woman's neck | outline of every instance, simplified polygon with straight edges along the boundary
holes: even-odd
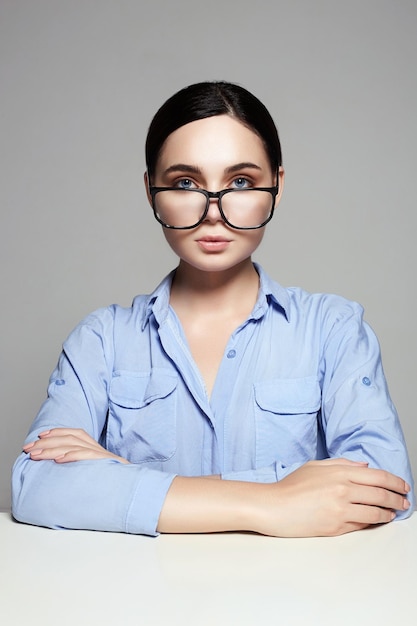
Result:
[[[238,309],[252,309],[256,301],[259,287],[259,277],[250,258],[235,266],[225,271],[211,272],[202,271],[181,261],[176,271],[172,285],[170,302],[174,309],[182,309],[185,304],[188,310],[193,310],[197,313],[202,310],[207,314],[217,312],[221,314]]]

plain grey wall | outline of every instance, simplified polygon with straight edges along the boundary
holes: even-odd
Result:
[[[417,468],[417,433],[415,416],[416,346],[416,218],[415,179],[417,135],[416,114],[417,3],[413,0],[286,0],[228,2],[109,0],[0,0],[1,173],[1,389],[0,508],[9,508],[9,470],[42,399],[64,337],[87,312],[114,302],[129,304],[134,294],[151,290],[175,262],[146,203],[142,180],[144,167],[143,146],[148,124],[157,107],[175,91],[189,83],[209,79],[228,79],[249,88],[268,106],[280,129],[287,177],[284,197],[257,258],[275,278],[285,285],[297,284],[311,291],[334,291],[361,302],[380,340],[392,396],[399,409],[414,468]]]

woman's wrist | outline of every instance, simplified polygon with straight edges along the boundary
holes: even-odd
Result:
[[[259,506],[266,498],[261,494],[268,485],[264,485],[234,481],[213,480],[214,477],[190,478],[177,476],[172,483],[163,506],[158,523],[158,531],[169,533],[186,533],[236,531],[252,531],[257,532],[257,526],[262,527],[263,507]]]

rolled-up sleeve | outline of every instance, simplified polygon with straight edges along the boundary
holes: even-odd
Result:
[[[132,464],[127,465],[115,459],[105,459],[58,464],[50,460],[34,461],[23,452],[15,462],[12,474],[12,513],[18,521],[55,528],[90,529],[156,535],[159,516],[166,494],[175,475]],[[108,407],[108,389],[112,366],[112,334],[113,315],[110,307],[91,315],[79,325],[66,341],[57,367],[50,378],[47,397],[26,438],[26,442],[34,441],[40,432],[54,428],[78,428],[84,430],[98,442],[106,423]]]
[[[397,413],[390,396],[383,370],[379,343],[373,331],[362,318],[362,307],[356,305],[355,314],[344,322],[340,321],[334,326],[327,339],[324,352],[325,368],[323,388],[322,419],[327,449],[330,456],[368,462],[370,467],[383,469],[401,477],[411,485],[412,489],[409,495],[411,505],[408,511],[398,513],[398,518],[410,516],[415,506],[412,474],[403,433]]]

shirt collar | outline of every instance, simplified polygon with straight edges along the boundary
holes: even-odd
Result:
[[[290,319],[290,299],[287,290],[276,282],[272,280],[259,264],[253,263],[260,279],[260,284],[257,301],[251,314],[250,319],[260,319],[265,313],[270,303],[277,307],[285,316],[288,322]],[[144,329],[152,313],[159,324],[163,323],[167,317],[169,309],[169,299],[171,286],[175,271],[174,269],[167,275],[150,295],[148,295],[145,303],[142,324],[142,330]]]
[[[169,309],[169,302],[171,286],[175,271],[173,269],[161,282],[152,293],[148,295],[145,303],[142,324],[142,329],[143,331],[152,313],[154,315],[160,325],[166,319]]]
[[[268,275],[259,264],[255,263],[253,264],[260,277],[260,284],[257,301],[253,310],[251,318],[258,319],[264,315],[270,303],[276,306],[285,316],[288,322],[290,319],[290,298],[287,290],[279,284],[273,280]]]

